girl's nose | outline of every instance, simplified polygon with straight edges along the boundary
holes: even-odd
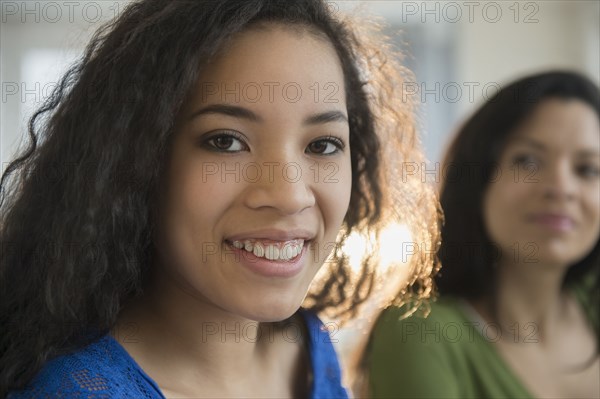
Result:
[[[252,182],[248,182],[245,201],[247,206],[253,209],[268,208],[272,208],[285,215],[291,215],[299,213],[306,209],[315,205],[316,200],[306,168],[302,168],[301,163],[291,161],[283,162],[279,161],[277,162],[265,162],[261,164],[261,173],[260,178]]]

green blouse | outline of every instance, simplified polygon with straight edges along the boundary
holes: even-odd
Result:
[[[486,324],[465,301],[455,298],[443,298],[431,304],[431,311],[427,318],[415,316],[399,320],[404,311],[396,306],[386,309],[377,322],[372,335],[369,350],[369,388],[372,398],[534,398],[500,356],[492,342],[500,338],[502,333],[494,324]],[[598,303],[587,301],[581,290],[573,289],[582,304],[594,329],[598,332]],[[520,341],[536,340],[533,327],[520,330],[527,332],[519,337]]]

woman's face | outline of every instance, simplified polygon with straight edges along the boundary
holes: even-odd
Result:
[[[490,184],[484,198],[484,218],[489,235],[502,251],[505,261],[517,263],[535,263],[565,267],[581,259],[592,250],[600,235],[600,137],[599,118],[593,108],[579,100],[550,99],[541,103],[527,121],[514,132],[501,157],[496,180]]]
[[[339,60],[331,43],[312,34],[272,25],[265,29],[252,29],[237,35],[220,55],[201,71],[201,79],[178,118],[171,156],[163,218],[163,264],[179,277],[178,281],[201,300],[229,313],[257,321],[272,321],[287,318],[300,306],[315,275],[332,249],[349,204],[351,189],[350,143],[343,75]]]

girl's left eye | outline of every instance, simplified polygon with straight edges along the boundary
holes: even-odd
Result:
[[[323,155],[333,155],[344,149],[344,143],[340,139],[333,137],[329,137],[325,139],[319,139],[312,142],[308,145],[306,151],[314,154]]]
[[[238,152],[243,151],[249,149],[240,137],[232,133],[221,133],[211,137],[204,141],[204,146],[214,151],[223,152]]]

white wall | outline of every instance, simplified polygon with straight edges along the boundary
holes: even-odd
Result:
[[[600,66],[599,62],[600,46],[600,1],[535,1],[536,9],[531,7],[525,12],[522,8],[521,20],[526,13],[535,11],[536,22],[528,23],[514,23],[511,18],[502,18],[498,24],[487,23],[481,19],[476,23],[461,25],[457,40],[460,44],[460,53],[458,58],[457,79],[462,80],[470,79],[481,82],[505,82],[526,74],[549,68],[567,68],[576,70],[586,74],[598,83],[600,79]]]
[[[407,46],[401,45],[402,49],[415,59],[407,59],[416,74],[416,83],[428,92],[418,97],[421,106],[422,134],[427,155],[432,162],[439,161],[449,136],[458,123],[465,118],[484,100],[486,93],[493,94],[495,88],[524,75],[553,68],[566,68],[582,72],[600,84],[600,0],[571,1],[549,0],[543,1],[505,0],[498,1],[366,1],[372,14],[383,16],[391,26],[391,32],[400,40],[410,42]],[[358,3],[348,1],[340,3],[340,10],[352,9]],[[463,90],[457,100],[457,87]]]
[[[0,101],[0,160],[3,171],[7,162],[11,160],[16,149],[27,137],[27,121],[34,111],[51,92],[53,87],[68,67],[81,56],[84,48],[94,32],[101,24],[112,19],[121,12],[125,2],[115,1],[13,1],[1,0],[0,5]]]

